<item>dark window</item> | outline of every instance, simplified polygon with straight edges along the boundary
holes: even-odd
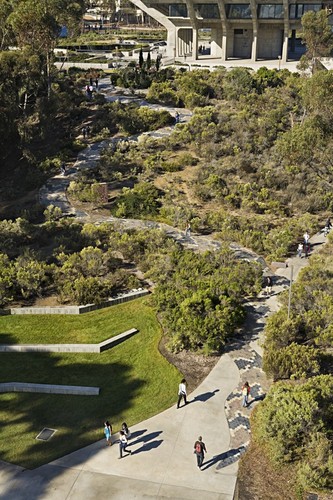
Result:
[[[198,17],[205,19],[219,19],[220,17],[220,13],[217,4],[194,4],[194,8]]]
[[[169,4],[169,17],[188,17],[187,8],[188,7],[184,4]]]
[[[250,4],[226,4],[226,8],[227,16],[230,19],[251,19],[252,15],[251,16],[251,11]]]
[[[234,34],[237,35],[243,35],[243,29],[234,29]]]
[[[283,5],[281,4],[259,4],[258,7],[258,17],[262,19],[283,19]]]
[[[290,19],[299,19],[302,17],[305,12],[312,11],[318,12],[318,11],[322,9],[321,4],[290,4],[289,9],[289,15]]]

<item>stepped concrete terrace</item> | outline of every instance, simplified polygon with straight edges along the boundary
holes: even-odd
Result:
[[[148,295],[150,292],[147,290],[142,289],[138,289],[125,294],[121,294],[115,298],[111,298],[105,301],[100,304],[89,304],[77,306],[41,307],[32,307],[12,308],[8,311],[11,315],[34,314],[66,314],[73,315],[82,314],[90,312],[122,303],[141,297]]]
[[[6,383],[0,383],[0,393],[15,392],[22,392],[37,393],[58,394],[69,395],[92,396],[98,396],[100,389],[97,387],[73,386],[64,385],[48,384],[25,383],[19,382],[8,382]]]
[[[133,328],[118,335],[110,338],[98,344],[24,344],[0,345],[0,352],[21,352],[19,353],[35,352],[80,353],[100,353],[117,345],[138,333],[137,329]]]

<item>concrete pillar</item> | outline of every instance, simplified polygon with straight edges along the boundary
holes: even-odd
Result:
[[[222,30],[219,28],[212,28],[211,31],[211,57],[216,57],[221,58],[222,56]]]
[[[169,29],[167,33],[167,44],[168,56],[171,57],[177,57],[178,55],[177,51],[178,31],[176,27],[173,28],[175,29]]]
[[[194,61],[198,60],[198,31],[197,29],[193,29],[193,34],[192,51],[192,58]]]
[[[251,52],[251,62],[255,62],[257,59],[257,32],[253,31],[252,49]]]
[[[227,53],[227,35],[225,32],[222,37],[222,52],[221,57],[222,61],[226,61],[228,56]]]
[[[288,31],[284,30],[283,38],[282,53],[282,62],[287,62],[288,54]]]

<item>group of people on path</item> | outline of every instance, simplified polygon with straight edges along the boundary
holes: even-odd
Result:
[[[132,451],[127,448],[131,433],[125,421],[124,423],[123,421],[118,442],[119,442],[119,459],[123,458],[123,452],[127,453],[128,455],[132,455]],[[199,436],[194,445],[194,453],[197,459],[197,465],[200,471],[203,464],[205,453],[207,453],[206,445],[202,440],[202,436]],[[177,409],[179,409],[182,400],[184,400],[184,406],[188,405],[187,396],[187,386],[186,379],[183,378],[180,383],[178,389]],[[112,446],[112,426],[107,419],[104,423],[104,432],[106,440],[106,446]],[[246,381],[242,388],[242,394],[243,398],[242,407],[248,407],[249,403],[248,398],[250,394],[250,387],[248,382]]]
[[[123,452],[128,453],[126,454],[132,455],[132,451],[128,449],[127,450],[128,442],[131,436],[131,433],[125,421],[122,424],[122,428],[120,432],[119,445],[119,459],[123,458]],[[104,432],[106,440],[106,446],[112,446],[112,426],[107,419],[104,423]]]
[[[297,256],[301,258],[302,258],[303,252],[304,252],[306,258],[309,255],[310,251],[310,236],[307,230],[304,234],[303,237],[303,242],[300,242],[297,248]]]
[[[98,91],[99,86],[99,82],[97,76],[96,78],[90,77],[89,82],[90,83],[85,86],[86,97],[87,95],[88,100],[92,100],[93,94],[93,92]]]

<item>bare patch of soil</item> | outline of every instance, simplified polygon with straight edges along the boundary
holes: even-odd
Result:
[[[300,498],[296,493],[296,475],[297,465],[291,464],[279,467],[270,462],[263,448],[252,440],[247,452],[241,457],[239,465],[238,480],[236,489],[235,500],[296,500]],[[305,494],[304,499],[316,498],[318,500],[333,500],[333,494],[327,493],[320,493],[312,496],[309,492]]]
[[[186,380],[189,392],[193,391],[208,375],[219,360],[221,356],[205,356],[187,351],[183,351],[176,354],[169,351],[166,346],[167,339],[164,335],[159,344],[159,350],[163,356],[181,372]]]
[[[21,197],[14,200],[8,201],[4,201],[0,202],[0,217],[9,218],[14,218],[19,216],[23,209],[29,209],[33,205],[35,205],[38,201],[38,194],[39,190],[35,189],[27,193]]]
[[[240,459],[238,477],[237,492],[236,499],[243,500],[296,500],[295,487],[295,466],[281,467],[273,466],[268,459],[263,449],[259,445],[252,441],[248,450]]]
[[[60,307],[64,305],[60,303],[59,304],[58,298],[56,295],[54,295],[46,297],[37,297],[32,305],[32,307]]]

